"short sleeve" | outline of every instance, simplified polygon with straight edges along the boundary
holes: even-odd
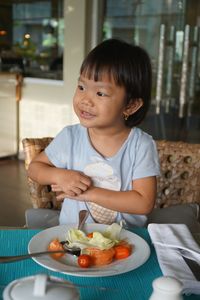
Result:
[[[133,175],[132,180],[151,176],[159,176],[160,174],[160,170],[159,159],[157,150],[155,142],[152,138],[152,137],[146,134],[144,134],[140,136],[140,137],[137,144],[136,150],[135,163],[133,171]]]
[[[71,140],[70,136],[70,132],[66,126],[53,140],[45,149],[45,153],[52,164],[57,167],[62,168],[68,168],[67,163],[69,155],[70,146]]]

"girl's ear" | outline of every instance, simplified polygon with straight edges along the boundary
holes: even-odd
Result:
[[[143,105],[143,100],[140,98],[136,99],[134,99],[130,101],[128,105],[126,107],[123,113],[125,115],[128,117],[133,114],[140,109]]]

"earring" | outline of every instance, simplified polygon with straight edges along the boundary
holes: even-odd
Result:
[[[127,121],[129,117],[130,116],[126,113],[124,113],[124,120]]]

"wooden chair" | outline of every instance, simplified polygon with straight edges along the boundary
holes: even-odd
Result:
[[[156,142],[157,147],[160,160],[161,170],[161,175],[158,179],[157,198],[155,205],[155,208],[162,208],[172,206],[177,204],[192,203],[196,203],[200,204],[200,144],[190,144],[182,142],[174,142],[161,140]],[[31,200],[33,208],[60,210],[61,206],[61,203],[56,201],[55,195],[48,186],[43,186],[33,181],[32,179],[28,178],[28,182]],[[31,161],[39,152],[43,151],[48,144],[52,141],[53,137],[48,137],[44,138],[26,138],[22,140],[25,157],[25,166],[27,170]]]

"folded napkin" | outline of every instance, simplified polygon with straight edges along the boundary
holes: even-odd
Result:
[[[184,249],[184,255],[196,261],[200,264],[200,246],[196,242],[193,237],[188,228],[185,224],[158,224],[152,223],[148,225],[148,231],[155,248],[158,259],[159,264],[164,276],[172,276],[178,279],[182,282],[183,286],[182,294],[200,294],[200,281],[197,281],[190,269],[182,257],[179,249]]]

